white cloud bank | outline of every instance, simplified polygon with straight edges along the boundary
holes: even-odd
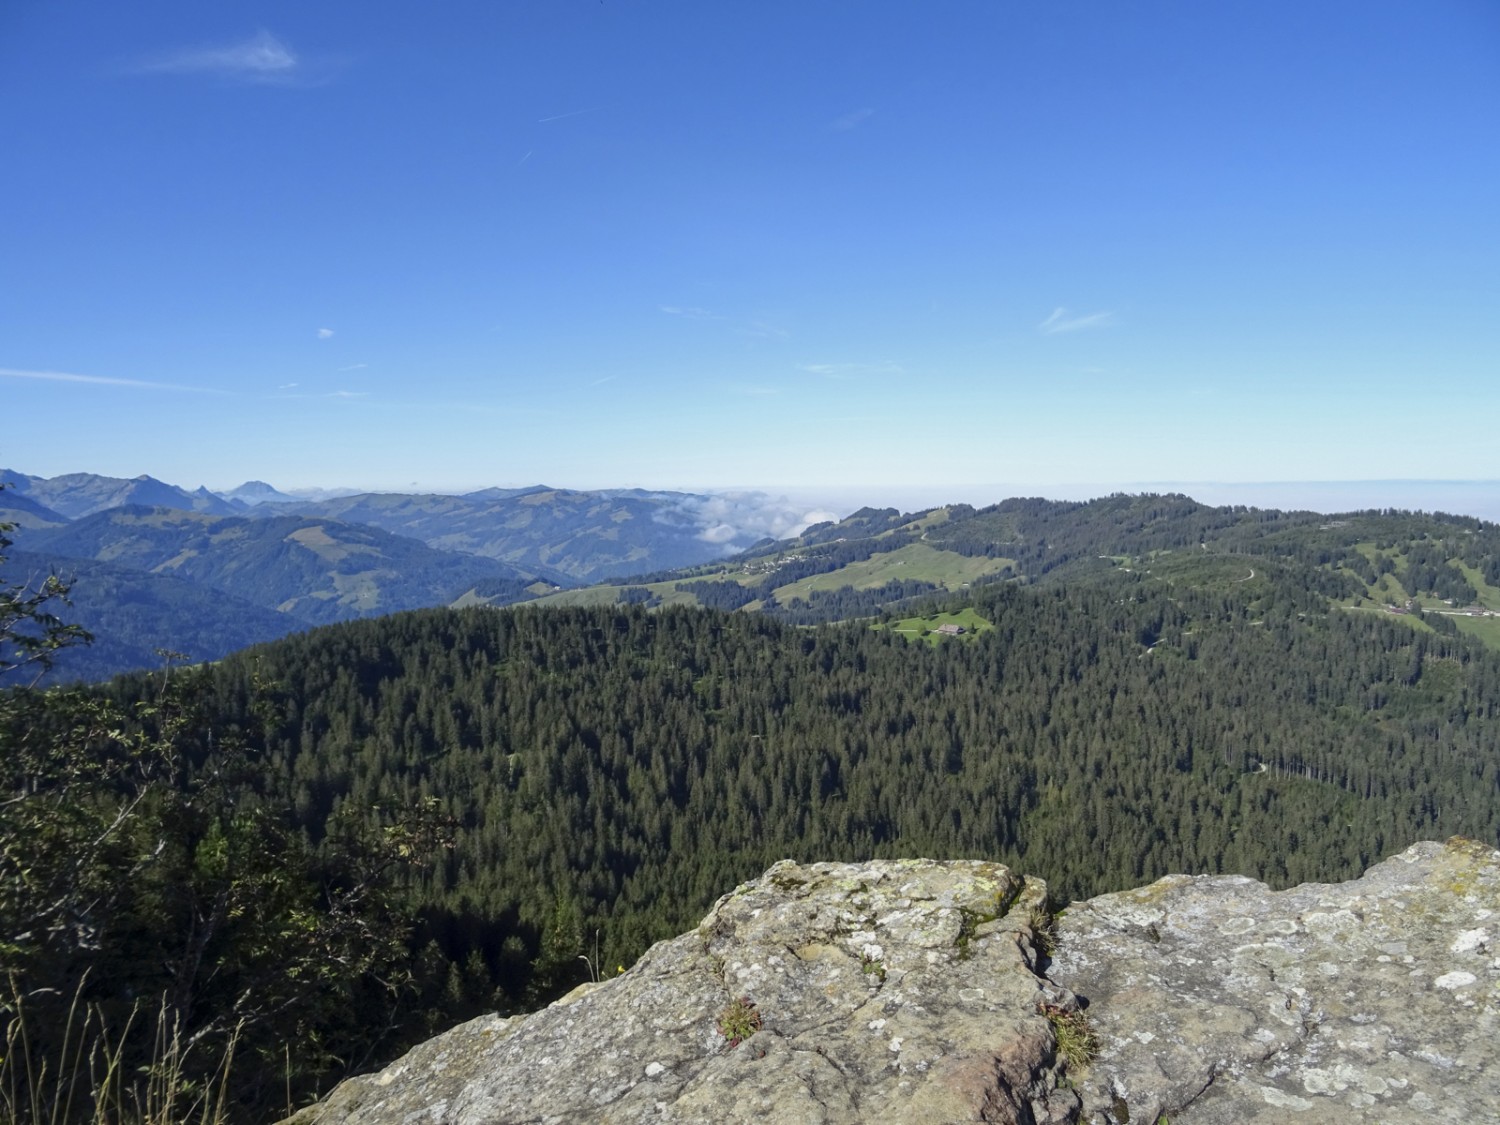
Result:
[[[697,537],[707,542],[724,547],[727,553],[740,550],[765,537],[780,539],[798,535],[812,524],[839,519],[838,513],[794,502],[785,496],[774,496],[761,492],[727,492],[704,495],[683,496],[676,510],[701,528]]]

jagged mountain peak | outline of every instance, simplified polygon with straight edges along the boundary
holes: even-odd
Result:
[[[263,503],[296,503],[298,498],[282,492],[266,482],[258,480],[249,480],[235,488],[218,494],[224,499],[241,502],[251,506]]]

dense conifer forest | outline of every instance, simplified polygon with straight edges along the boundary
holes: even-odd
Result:
[[[601,958],[615,964],[695,919],[713,898],[777,859],[907,855],[992,856],[1046,877],[1061,896],[1087,896],[1178,871],[1239,871],[1279,884],[1346,877],[1417,837],[1460,832],[1495,839],[1500,832],[1496,779],[1500,666],[1475,644],[1383,617],[1329,612],[1313,599],[1273,595],[1257,606],[1128,579],[1090,588],[980,590],[971,603],[995,630],[931,648],[861,625],[797,629],[758,617],[689,610],[431,611],[317,631],[226,663],[213,673],[214,711],[244,721],[258,680],[276,685],[263,748],[271,775],[285,780],[297,825],[316,837],[339,810],[437,800],[459,828],[446,864],[414,882],[430,934],[452,961],[479,953],[512,1004],[537,987],[524,968],[559,905],[576,913],[589,937],[599,930]]]
[[[238,1019],[241,1054],[257,1060],[233,1091],[250,1120],[293,1089],[293,1101],[479,1010],[519,1011],[636,959],[651,942],[691,926],[714,899],[776,860],[911,856],[995,858],[1047,879],[1062,900],[1140,884],[1170,872],[1240,872],[1279,885],[1346,878],[1415,840],[1459,834],[1500,841],[1500,657],[1442,619],[1334,606],[1347,582],[1304,537],[1284,550],[1208,558],[1189,550],[1136,569],[1081,557],[1069,580],[1026,585],[998,580],[920,607],[969,610],[993,628],[920,644],[888,617],[802,627],[767,614],[665,606],[427,610],[338,624],[248,650],[212,666],[118,680],[103,690],[5,695],[0,727],[8,755],[5,871],[6,966],[58,998],[77,990],[117,1015],[132,997],[165,994],[190,1033],[225,1043]],[[45,900],[56,916],[38,928],[25,915]],[[1454,570],[1435,554],[1433,586]]]

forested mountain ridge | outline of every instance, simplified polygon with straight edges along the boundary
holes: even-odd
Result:
[[[720,891],[778,858],[947,855],[991,857],[1040,874],[1065,896],[1119,889],[1170,871],[1239,871],[1279,884],[1344,877],[1410,840],[1458,833],[1500,839],[1500,660],[1466,638],[1425,633],[1396,618],[1327,611],[1322,598],[1282,584],[1233,595],[1184,589],[1141,575],[1121,575],[1097,586],[976,589],[967,604],[995,627],[961,643],[929,648],[856,624],[797,630],[761,616],[676,609],[426,611],[323,629],[230,659],[211,673],[220,714],[245,716],[255,676],[276,684],[276,720],[264,736],[268,766],[287,782],[297,822],[316,837],[335,811],[435,799],[460,828],[445,868],[412,884],[440,959],[461,968],[459,993],[511,1005],[576,979],[579,934],[596,934],[603,961],[626,960],[691,918]]]
[[[1030,581],[1089,580],[1107,570],[1151,570],[1187,583],[1253,581],[1256,567],[1298,570],[1299,581],[1346,608],[1422,608],[1449,615],[1455,626],[1500,647],[1500,526],[1464,516],[1372,510],[1335,515],[1202,505],[1185,496],[1118,495],[1083,502],[1012,499],[982,510],[962,505],[903,514],[894,509],[862,509],[841,522],[815,525],[795,539],[760,543],[733,560],[545,596],[542,604],[575,605],[639,602],[759,610],[799,624],[867,616],[980,583],[1016,579]]]
[[[36,587],[45,576],[55,574],[70,587],[68,606],[62,608],[69,622],[83,628],[94,638],[91,644],[73,647],[58,656],[56,673],[42,678],[42,684],[77,680],[98,682],[128,670],[163,668],[169,652],[177,659],[195,663],[220,659],[239,649],[309,627],[307,623],[227,593],[171,574],[152,574],[109,563],[10,550],[0,561],[0,583]]]
[[[749,536],[714,518],[738,519],[729,499],[631,489],[583,493],[539,486],[448,495],[361,494],[299,502],[256,481],[244,487],[263,504],[216,498],[257,521],[309,520],[287,540],[281,522],[259,532],[188,534],[209,526],[207,513],[176,521],[181,547],[154,530],[155,546],[144,549],[138,519],[104,506],[154,488],[184,510],[210,497],[143,478],[132,481],[78,473],[49,480],[10,473],[16,484],[0,493],[26,549],[66,573],[71,558],[111,561],[149,574],[162,570],[290,616],[283,630],[423,605],[504,605],[540,596],[546,605],[691,605],[761,612],[794,624],[811,624],[895,612],[921,614],[924,601],[988,582],[1089,580],[1108,570],[1151,570],[1179,581],[1237,583],[1276,567],[1298,569],[1301,583],[1321,591],[1331,604],[1375,612],[1423,608],[1500,648],[1500,542],[1492,523],[1438,514],[1366,511],[1335,516],[1201,505],[1184,496],[1114,495],[1083,503],[1013,498],[980,510],[962,504],[916,512],[867,508],[785,540],[762,540],[730,560],[719,557]],[[62,659],[55,678],[129,670],[128,655],[162,647],[198,656],[221,655],[223,646],[203,647],[214,617],[190,610],[177,590],[120,573],[107,585],[133,608],[105,623],[97,596],[88,615],[115,643],[95,651],[86,671],[75,654]],[[352,528],[382,528],[399,539],[385,541],[386,562],[360,569],[349,553],[367,555],[369,532]],[[553,591],[585,578],[653,567],[675,567],[580,590]],[[332,541],[307,552],[315,522]],[[474,556],[499,560],[515,569],[487,569]],[[44,493],[62,507],[51,511],[29,496]],[[186,616],[146,610],[178,602]],[[65,512],[95,511],[70,526]],[[433,549],[419,559],[412,538]]]

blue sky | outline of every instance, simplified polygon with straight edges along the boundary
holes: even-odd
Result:
[[[761,487],[840,496],[999,499],[991,490],[1065,493],[1141,483],[1500,479],[1500,7],[1491,0],[1213,3],[545,2],[120,4],[16,1],[0,6],[0,206],[7,218],[0,254],[0,464],[42,476],[81,470],[227,488],[251,476],[293,486],[458,489],[497,485]]]

